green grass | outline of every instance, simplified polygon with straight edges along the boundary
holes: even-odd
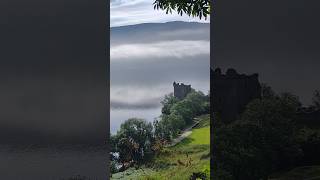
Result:
[[[188,180],[192,173],[199,172],[205,172],[209,177],[210,171],[210,120],[209,115],[205,115],[198,118],[202,120],[196,128],[192,130],[192,134],[188,137],[176,145],[176,146],[164,149],[158,156],[153,159],[153,161],[148,164],[148,168],[144,167],[138,170],[132,169],[124,171],[121,179],[119,173],[114,175],[112,179],[145,180]]]
[[[302,167],[298,167],[291,170],[287,172],[277,173],[273,175],[268,179],[271,180],[320,180],[320,166],[306,166]]]
[[[192,134],[188,137],[178,144],[175,146],[178,147],[184,148],[184,146],[197,145],[209,145],[210,143],[210,116],[208,115],[204,115],[197,118],[201,119],[198,125],[192,130]]]
[[[200,121],[197,127],[197,128],[206,127],[210,127],[210,115],[209,114],[205,114],[207,115],[203,115],[196,118],[201,120]]]
[[[195,129],[193,130],[191,135],[189,137],[184,140],[186,141],[190,141],[190,145],[197,145],[210,144],[210,136],[208,136],[208,134],[210,135],[210,127],[202,127],[204,128]]]
[[[135,180],[140,178],[141,177],[145,176],[154,172],[153,169],[145,167],[142,167],[138,169],[132,168],[127,169],[126,171],[114,174],[113,174],[111,179],[114,180]]]

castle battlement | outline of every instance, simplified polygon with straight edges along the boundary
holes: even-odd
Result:
[[[251,75],[241,74],[240,74],[234,69],[230,68],[225,72],[227,73],[223,74],[220,68],[216,68],[214,72],[214,76],[218,77],[216,78],[225,79],[258,79],[258,73],[255,73]]]

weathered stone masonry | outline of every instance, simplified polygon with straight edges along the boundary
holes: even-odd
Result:
[[[211,79],[213,102],[213,108],[214,112],[219,114],[221,118],[224,122],[230,122],[236,120],[243,111],[248,103],[254,99],[261,98],[261,86],[258,79],[258,74],[248,75],[243,74],[239,74],[233,69],[227,69],[226,74],[222,74],[221,69],[217,68],[214,72],[211,73]]]
[[[173,83],[174,89],[174,96],[179,99],[181,100],[182,99],[186,97],[189,92],[190,94],[191,90],[191,85],[185,85],[182,83],[180,84],[175,82]]]

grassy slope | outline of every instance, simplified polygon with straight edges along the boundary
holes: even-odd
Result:
[[[320,166],[304,166],[306,167],[301,167],[295,168],[287,172],[283,173],[278,173],[273,175],[268,179],[271,180],[320,180]]]
[[[154,158],[154,161],[150,163],[151,167],[147,168],[143,168],[138,170],[130,169],[122,173],[115,174],[112,179],[116,179],[153,180],[188,180],[190,176],[194,172],[206,172],[209,177],[210,171],[210,120],[209,115],[205,115],[200,117],[201,121],[197,127],[192,130],[192,134],[174,147],[167,148],[163,150],[161,154]]]

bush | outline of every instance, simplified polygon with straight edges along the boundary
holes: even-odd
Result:
[[[170,140],[178,135],[180,131],[184,129],[188,125],[192,124],[194,117],[209,112],[209,96],[204,95],[202,92],[193,90],[183,99],[181,100],[176,99],[172,94],[166,95],[163,101],[161,102],[163,106],[162,110],[162,114],[159,121],[155,121],[154,125],[155,129],[155,137],[162,139]]]
[[[192,180],[198,180],[196,179],[207,180],[208,179],[206,173],[202,172],[196,172],[192,174],[189,179]]]
[[[142,161],[146,160],[147,155],[153,150],[151,148],[154,141],[153,134],[153,127],[151,123],[147,123],[144,119],[131,118],[126,121],[121,125],[120,129],[117,133],[116,149],[119,153],[119,158],[122,163],[126,162],[133,161],[137,163],[141,163]]]
[[[296,118],[296,110],[299,106],[299,102],[295,96],[286,93],[279,96],[257,99],[248,104],[245,111],[239,120],[227,125],[220,125],[214,132],[213,142],[217,142],[213,146],[215,166],[214,170],[217,172],[223,172],[232,176],[232,179],[246,179],[251,180],[265,178],[272,172],[292,167],[294,163],[294,159],[301,157],[302,152],[295,138],[296,129],[294,123]]]
[[[117,166],[116,168],[117,163],[114,161],[110,161],[110,170],[111,174],[117,173],[118,171]]]
[[[163,105],[162,110],[162,114],[169,115],[171,113],[170,110],[174,104],[178,102],[179,101],[176,97],[175,98],[171,92],[170,94],[166,95],[165,96],[163,100],[161,101],[162,107]]]
[[[302,128],[299,132],[297,136],[297,141],[298,141],[303,153],[303,155],[298,162],[297,162],[299,166],[307,166],[311,165],[318,164],[320,163],[320,153],[319,155],[320,149],[320,131],[307,128]]]
[[[162,115],[160,116],[160,120],[155,120],[153,124],[149,123],[142,119],[134,118],[129,119],[122,124],[117,134],[112,136],[110,134],[111,152],[119,152],[119,158],[115,160],[123,164],[121,165],[130,164],[141,164],[151,159],[155,153],[159,153],[167,142],[178,136],[181,131],[188,125],[193,123],[193,118],[208,111],[209,105],[209,96],[205,96],[201,91],[197,92],[193,90],[183,100],[179,100],[173,96],[173,94],[166,95],[161,103],[163,105],[162,110]],[[111,160],[114,160],[111,155]]]

